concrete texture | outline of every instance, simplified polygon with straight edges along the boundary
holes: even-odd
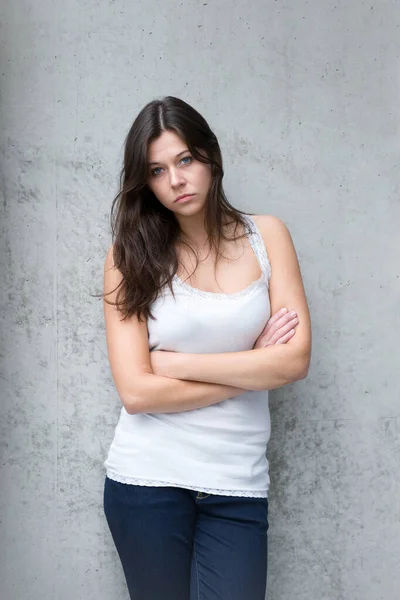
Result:
[[[269,600],[397,600],[400,596],[400,491],[399,341],[400,249],[399,101],[400,5],[394,1],[360,2],[327,1],[181,2],[11,0],[1,4],[0,100],[2,205],[1,210],[1,287],[0,554],[0,595],[3,600],[127,600],[122,572],[102,511],[103,461],[110,443],[120,407],[108,367],[101,300],[89,296],[101,291],[104,254],[109,245],[108,216],[117,182],[123,139],[138,110],[152,98],[170,94],[180,96],[202,111],[220,138],[225,160],[227,193],[235,205],[253,212],[276,214],[288,224],[297,248],[312,314],[314,341],[309,379],[271,394],[273,433],[268,453],[271,462]]]

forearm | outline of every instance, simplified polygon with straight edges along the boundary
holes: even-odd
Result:
[[[240,388],[250,390],[267,390],[274,389],[301,379],[306,376],[309,362],[309,351],[300,352],[298,348],[291,348],[290,344],[286,344],[240,352],[216,354],[194,354],[178,353],[171,355],[167,372],[163,374],[169,377],[178,377],[185,380],[211,383],[224,385],[228,384]]]
[[[227,399],[236,397],[246,390],[228,385],[215,384],[207,382],[189,381],[160,376],[149,373],[138,376],[135,386],[135,390],[124,397],[123,403],[128,413],[132,414],[143,413],[172,413],[192,410],[215,404]]]

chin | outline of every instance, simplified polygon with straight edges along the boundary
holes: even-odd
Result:
[[[205,206],[204,204],[200,205],[197,202],[195,203],[188,202],[187,204],[183,203],[184,204],[177,204],[173,206],[173,212],[178,213],[176,214],[193,215],[200,214],[205,211],[204,210]]]

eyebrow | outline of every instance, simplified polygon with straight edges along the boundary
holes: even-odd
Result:
[[[175,156],[175,158],[177,158],[183,154],[184,153],[189,151],[190,150],[186,149],[182,151]],[[158,162],[152,162],[147,164],[149,164],[149,166],[157,164],[161,164]]]

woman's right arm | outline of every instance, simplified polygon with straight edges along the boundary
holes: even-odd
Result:
[[[154,375],[151,368],[150,353],[148,343],[148,329],[145,321],[139,322],[135,315],[121,322],[121,314],[116,307],[104,301],[104,309],[107,349],[113,380],[119,396],[124,407],[129,414],[144,413],[171,413],[191,410],[215,404],[243,393],[244,389],[224,385],[175,379]],[[109,301],[114,302],[118,291],[108,294],[119,285],[122,275],[114,265],[111,246],[107,254],[104,267],[104,292]]]

